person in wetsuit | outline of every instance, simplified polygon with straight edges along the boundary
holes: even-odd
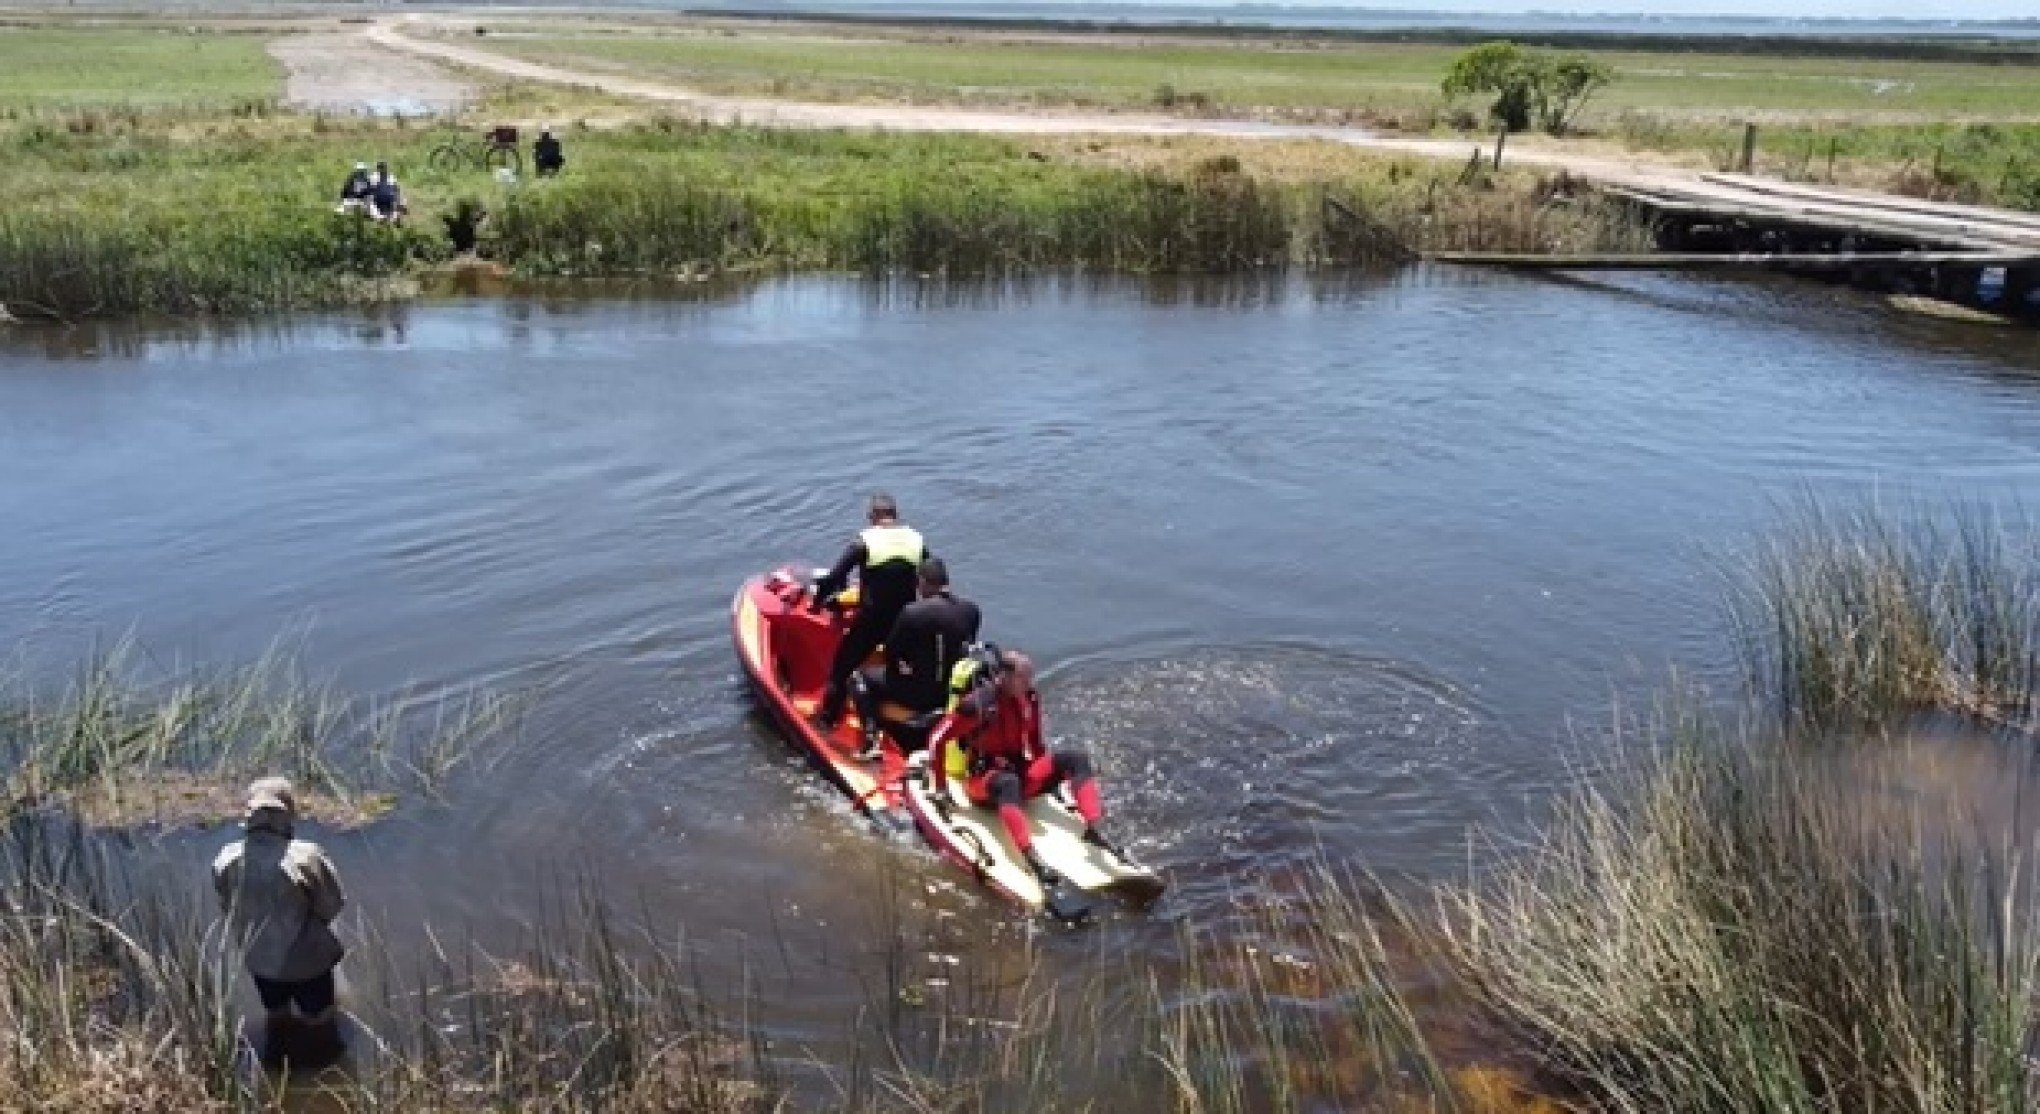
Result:
[[[817,721],[823,728],[832,728],[840,720],[847,700],[849,679],[891,631],[901,612],[916,598],[919,568],[928,555],[921,534],[899,521],[897,503],[890,495],[873,494],[868,509],[868,525],[845,550],[837,562],[814,586],[811,607],[819,609],[845,588],[853,570],[857,575],[861,593],[856,615],[834,655]]]
[[[904,608],[885,639],[885,664],[860,670],[852,679],[852,693],[862,721],[866,746],[860,757],[872,761],[881,756],[880,709],[886,701],[900,705],[917,718],[943,709],[951,670],[978,636],[982,615],[976,604],[953,595],[945,562],[930,556],[919,567],[919,599]],[[902,738],[902,749],[918,749],[909,738]]]
[[[1011,840],[1046,889],[1061,881],[1033,849],[1024,802],[1068,783],[1079,814],[1086,826],[1083,840],[1118,855],[1118,849],[1101,833],[1102,803],[1089,755],[1077,750],[1049,750],[1044,743],[1043,719],[1031,660],[1024,654],[1007,650],[982,661],[975,653],[958,664],[950,689],[961,691],[929,737],[936,793],[948,792],[948,780],[961,771],[966,797],[979,807],[995,807]],[[944,749],[952,744],[961,749],[958,757]]]

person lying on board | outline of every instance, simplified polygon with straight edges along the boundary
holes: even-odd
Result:
[[[1061,881],[1034,851],[1024,804],[1067,783],[1085,827],[1083,840],[1117,855],[1119,850],[1099,831],[1104,812],[1089,756],[1079,750],[1048,750],[1043,740],[1043,719],[1031,659],[1016,651],[999,651],[995,647],[976,651],[958,663],[951,684],[953,702],[930,736],[936,793],[948,792],[949,779],[961,779],[967,798],[976,806],[996,808],[1007,835],[1045,888]]]
[[[942,710],[947,696],[946,679],[969,647],[977,641],[982,617],[976,604],[953,595],[945,562],[931,555],[919,567],[919,599],[903,608],[884,641],[885,665],[868,667],[853,675],[850,689],[863,726],[865,745],[859,757],[869,762],[882,756],[881,715],[886,703],[900,705],[916,723],[912,732],[902,738],[902,749],[918,749],[918,736],[928,725],[919,718]]]

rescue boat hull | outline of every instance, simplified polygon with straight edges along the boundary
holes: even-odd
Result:
[[[760,704],[792,746],[800,752],[861,811],[895,828],[907,825],[900,785],[905,762],[890,746],[877,762],[858,759],[863,733],[854,707],[848,707],[835,728],[824,730],[813,719],[821,703],[830,664],[849,625],[849,617],[832,609],[810,610],[805,580],[789,568],[746,581],[732,601],[732,630],[736,651]]]

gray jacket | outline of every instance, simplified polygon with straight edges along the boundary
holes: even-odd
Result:
[[[337,871],[316,843],[291,838],[286,822],[280,831],[252,819],[243,839],[225,847],[212,863],[214,886],[237,943],[242,944],[250,973],[271,981],[301,981],[317,977],[336,966],[345,950],[329,926],[345,904]]]

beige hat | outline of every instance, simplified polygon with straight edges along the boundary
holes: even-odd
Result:
[[[258,779],[249,786],[246,807],[250,815],[263,810],[280,810],[293,816],[296,811],[293,786],[287,778],[271,776]]]

